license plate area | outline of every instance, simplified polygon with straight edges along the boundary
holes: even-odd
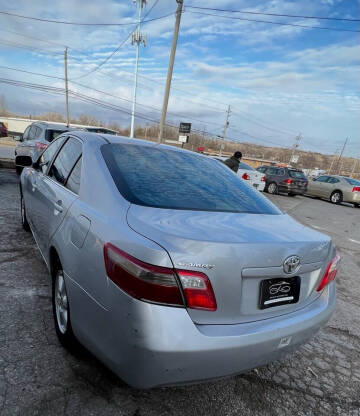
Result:
[[[260,283],[260,289],[259,308],[262,309],[288,304],[297,303],[299,299],[300,289],[300,284],[301,280],[299,276],[288,278],[278,278],[263,280]]]

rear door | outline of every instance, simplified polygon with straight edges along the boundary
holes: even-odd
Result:
[[[321,176],[316,179],[312,181],[309,182],[308,187],[308,194],[316,196],[323,197],[325,193],[325,185],[324,185],[327,181],[329,177],[327,176]]]
[[[68,186],[68,179],[76,164],[81,157],[82,149],[82,144],[80,140],[70,136],[65,143],[60,149],[47,171],[38,182],[37,187],[37,194],[33,204],[34,210],[34,219],[36,220],[37,238],[37,242],[41,250],[47,252],[50,239],[62,222],[69,208],[78,196]]]
[[[334,190],[339,188],[340,182],[341,181],[337,178],[333,177],[329,177],[326,184],[327,184],[327,186],[324,190],[326,191],[325,197],[329,199],[331,195]]]

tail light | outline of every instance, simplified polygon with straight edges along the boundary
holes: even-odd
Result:
[[[265,182],[266,180],[266,176],[264,176],[261,178],[261,182]]]
[[[161,304],[213,311],[217,308],[214,294],[209,280],[205,274],[193,271],[180,270],[152,265],[141,261],[133,257],[119,249],[110,243],[106,243],[104,247],[104,254],[105,266],[108,277],[119,287],[131,296],[137,299]]]
[[[284,181],[284,182],[288,184],[292,184],[293,183],[292,179],[289,178]]]
[[[352,192],[360,192],[360,186],[354,186],[352,190]]]
[[[35,147],[40,150],[43,150],[47,148],[47,144],[40,142],[35,142]]]
[[[246,180],[250,180],[250,177],[246,172],[242,175],[242,179]]]
[[[321,281],[317,289],[317,291],[321,291],[325,287],[332,281],[336,278],[337,273],[340,260],[340,256],[336,255],[329,264]]]

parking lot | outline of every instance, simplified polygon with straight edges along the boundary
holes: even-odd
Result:
[[[102,415],[157,415],[360,415],[360,210],[348,205],[337,206],[322,200],[303,197],[270,196],[274,203],[302,223],[331,236],[335,242],[342,259],[342,265],[337,279],[338,301],[336,313],[327,326],[313,340],[285,359],[236,377],[198,385],[147,390],[135,390],[126,385],[109,371],[95,358],[84,352],[76,356],[70,355],[58,343],[53,326],[51,304],[50,281],[45,265],[31,235],[22,230],[20,221],[18,179],[13,170],[0,170],[0,399],[0,415]]]

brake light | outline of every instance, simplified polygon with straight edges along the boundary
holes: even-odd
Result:
[[[214,311],[217,309],[217,305],[211,284],[208,278],[204,273],[192,271],[182,270],[177,270],[183,289],[186,301],[187,307],[195,309],[201,309],[210,311]]]
[[[110,243],[106,243],[104,247],[104,254],[105,266],[108,277],[119,287],[131,296],[140,300],[169,305],[173,305],[185,307],[184,298],[188,308],[215,311],[217,307],[215,298],[210,281],[206,275],[197,271],[180,270],[152,265],[139,260],[119,249]],[[179,276],[181,287],[179,286],[177,275]]]
[[[317,289],[318,292],[322,290],[332,281],[336,278],[337,273],[340,260],[341,259],[339,255],[336,255],[329,264],[321,281]]]
[[[293,180],[292,182],[292,179],[289,178],[284,181],[284,182],[288,184],[292,184]]]
[[[250,177],[246,172],[242,175],[242,179],[246,180],[250,180]]]
[[[164,304],[185,306],[183,300],[173,269],[147,264],[133,257],[114,246],[110,243],[106,243],[104,247],[104,255],[106,271],[109,278],[119,287],[131,296],[137,299]]]
[[[266,176],[264,176],[261,178],[261,182],[265,182],[266,180]]]
[[[360,192],[360,186],[354,186],[352,190],[352,192]]]
[[[47,148],[47,144],[40,142],[35,142],[36,149],[37,147],[39,150],[43,150]]]

